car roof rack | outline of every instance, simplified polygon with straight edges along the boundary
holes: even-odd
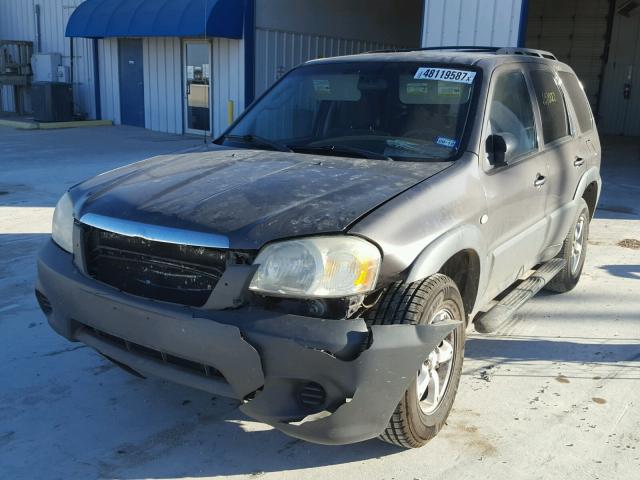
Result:
[[[425,51],[435,51],[446,50],[464,52],[479,52],[500,54],[509,55],[519,55],[543,58],[553,60],[557,60],[556,56],[550,52],[542,50],[517,47],[476,46],[433,46],[431,47],[392,49],[387,49],[371,51],[366,53],[385,53],[402,52]]]
[[[431,47],[405,48],[393,48],[376,50],[367,52],[368,53],[385,53],[402,52],[425,51],[429,51],[448,50],[466,52],[497,52],[502,47],[488,46],[433,46]]]
[[[501,48],[496,51],[496,54],[515,55],[523,55],[528,56],[539,57],[548,59],[553,60],[557,60],[556,56],[550,52],[542,50],[525,48],[517,47],[504,47],[506,48]]]

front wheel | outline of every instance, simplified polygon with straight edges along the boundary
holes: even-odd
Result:
[[[430,352],[417,372],[416,377],[401,399],[380,439],[405,448],[419,448],[436,436],[443,426],[451,410],[460,379],[464,354],[464,324],[465,314],[461,296],[455,283],[448,276],[436,274],[424,280],[410,284],[396,283],[389,288],[370,316],[371,324],[432,324],[452,320],[461,321],[460,325],[447,336],[434,351]]]

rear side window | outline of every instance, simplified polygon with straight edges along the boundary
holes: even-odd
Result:
[[[581,131],[584,132],[591,130],[593,126],[591,110],[585,93],[576,76],[568,72],[559,72],[559,76],[567,92],[575,111]]]
[[[537,137],[531,99],[523,73],[518,71],[501,74],[496,81],[490,108],[490,114],[489,118],[491,134],[496,134],[508,137],[515,146],[514,151],[510,154],[510,158],[514,158],[537,149]]]
[[[540,70],[531,71],[531,76],[538,103],[540,108],[543,134],[545,143],[549,143],[562,138],[570,134],[568,117],[563,95],[556,81],[554,74],[548,71]]]

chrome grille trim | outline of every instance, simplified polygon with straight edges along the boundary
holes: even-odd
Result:
[[[155,225],[148,224],[91,213],[86,213],[80,217],[80,223],[96,228],[125,236],[141,238],[146,240],[172,244],[221,249],[229,249],[229,241],[226,236],[212,233],[200,232]]]

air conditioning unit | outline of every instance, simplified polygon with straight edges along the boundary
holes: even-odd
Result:
[[[33,54],[31,61],[33,73],[33,82],[56,82],[58,77],[58,66],[60,66],[62,58],[60,54],[54,53],[49,53],[45,54]]]
[[[39,122],[60,122],[71,121],[73,118],[73,102],[72,89],[71,85],[63,83],[47,82],[36,82],[32,84],[31,94],[33,113],[34,119]]]

